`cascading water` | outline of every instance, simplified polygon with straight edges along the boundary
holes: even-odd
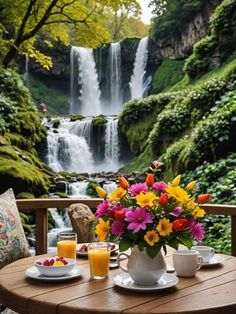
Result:
[[[97,115],[102,114],[102,111],[100,99],[100,92],[97,73],[96,66],[93,55],[93,50],[88,48],[78,47],[71,47],[71,96],[70,113],[75,114],[79,113],[83,115]],[[77,85],[75,81],[76,65],[79,72]],[[76,91],[79,84],[80,89],[77,94]]]
[[[48,148],[48,164],[54,171],[58,171],[81,172],[92,172],[94,169],[94,162],[93,157],[88,144],[84,136],[75,134],[71,130],[76,122],[69,122],[65,120],[62,120],[58,128],[51,128],[48,132],[47,138]],[[80,124],[83,126],[85,124]]]
[[[151,79],[150,77],[145,80],[146,69],[148,54],[148,37],[145,37],[140,40],[136,53],[134,66],[133,73],[131,77],[130,83],[129,83],[131,95],[131,99],[136,99],[144,97],[146,95]]]
[[[89,183],[88,181],[77,181],[79,182],[74,182],[69,184],[69,194],[71,198],[89,198],[89,197],[86,191],[87,188]]]
[[[118,119],[112,119],[110,118],[106,124],[105,139],[105,162],[108,168],[110,167],[114,168],[112,167],[118,168],[119,166],[119,156],[120,152],[119,147],[118,124]]]
[[[121,83],[121,50],[120,43],[111,43],[109,50],[109,60],[108,64],[109,68],[109,75],[108,82],[110,94],[109,104],[109,108],[108,113],[111,114],[117,114],[120,112],[122,104]]]

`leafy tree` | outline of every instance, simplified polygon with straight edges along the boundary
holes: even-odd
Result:
[[[48,69],[52,66],[51,58],[40,52],[37,48],[37,41],[39,33],[47,34],[47,38],[44,45],[52,45],[53,41],[59,41],[68,46],[72,27],[81,45],[92,47],[97,47],[100,43],[110,41],[110,37],[109,33],[101,24],[101,20],[104,11],[111,10],[117,13],[126,11],[131,12],[138,5],[136,0],[93,0],[89,1],[85,0],[14,0],[8,1],[4,0],[0,0],[0,56],[3,66],[7,67],[14,57],[18,54],[24,55],[34,59],[44,67]]]

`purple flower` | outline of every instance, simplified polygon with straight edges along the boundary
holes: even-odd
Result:
[[[130,222],[127,228],[130,230],[133,230],[134,233],[136,233],[141,229],[145,230],[146,228],[146,224],[151,223],[153,222],[154,216],[153,214],[146,212],[147,211],[143,208],[138,207],[133,211],[127,211],[125,215],[125,221],[126,221]]]
[[[102,217],[107,211],[109,207],[110,204],[108,200],[105,200],[101,202],[97,207],[96,214],[98,217]]]
[[[169,213],[172,215],[178,217],[184,210],[182,207],[178,207],[174,208],[172,212]]]
[[[138,194],[142,192],[143,193],[147,192],[148,191],[148,187],[146,183],[136,183],[138,184],[134,184],[130,186],[129,190],[128,190],[132,197],[134,197],[138,195]]]
[[[190,229],[192,233],[195,240],[200,241],[204,238],[205,230],[204,232],[204,227],[201,223],[193,221],[192,221],[189,226]]]
[[[159,182],[155,182],[152,187],[153,187],[153,191],[157,192],[158,191],[164,192],[167,187],[167,184],[163,181],[157,181]]]
[[[123,206],[121,205],[116,205],[112,207],[107,210],[107,212],[110,217],[114,217],[116,211],[123,209]]]
[[[111,233],[117,236],[121,236],[123,234],[124,230],[124,223],[121,221],[116,220],[112,223],[111,228]]]

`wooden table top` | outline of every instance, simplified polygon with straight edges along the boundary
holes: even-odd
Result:
[[[166,290],[145,293],[141,293],[124,289],[113,285],[112,278],[123,271],[117,268],[110,271],[108,280],[91,280],[90,278],[88,262],[86,258],[78,258],[77,263],[84,268],[84,272],[82,276],[71,280],[60,282],[43,282],[25,277],[25,273],[26,269],[33,266],[33,261],[40,257],[38,256],[19,260],[3,268],[0,272],[0,302],[6,305],[19,313],[38,314],[54,314],[58,313],[62,314],[79,313],[133,313],[137,314],[146,313],[200,313],[215,314],[236,313],[236,257],[228,256],[224,255],[224,260],[222,263],[209,268],[202,268],[197,272],[196,277],[190,278],[179,278],[179,282],[176,286]],[[167,263],[172,263],[172,256],[167,256]]]

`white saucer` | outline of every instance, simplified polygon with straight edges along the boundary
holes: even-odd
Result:
[[[209,267],[217,265],[223,261],[224,259],[224,257],[220,255],[215,254],[208,262],[202,262],[202,267]]]
[[[176,285],[177,284],[179,280],[178,279],[175,275],[171,274],[165,273],[159,281],[154,285],[148,286],[135,284],[134,282],[127,273],[123,273],[116,275],[113,279],[114,284],[118,286],[123,288],[140,292],[149,292],[166,289]]]
[[[39,272],[35,266],[33,267],[28,268],[25,273],[25,274],[27,277],[42,281],[46,281],[55,282],[67,280],[78,277],[79,276],[83,273],[83,268],[77,265],[76,265],[72,271],[68,274],[64,276],[56,277],[48,277],[41,274]]]

